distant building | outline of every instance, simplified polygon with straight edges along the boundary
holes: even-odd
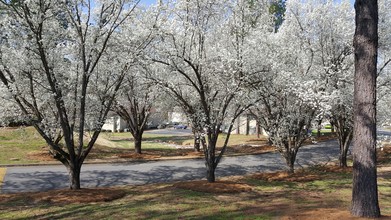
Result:
[[[263,129],[257,124],[256,120],[252,114],[248,114],[244,113],[237,118],[235,122],[231,133],[234,134],[238,134],[253,135],[258,133],[258,129],[259,130],[259,134],[262,135],[268,136],[264,129]]]
[[[106,119],[105,123],[102,128],[102,131],[118,132],[122,132],[126,130],[128,126],[125,120],[124,120],[120,117],[117,115],[112,115]]]
[[[185,113],[184,114],[182,110],[179,106],[174,107],[174,108],[172,112],[168,112],[168,116],[169,122],[178,123],[186,123],[188,122],[187,117]]]

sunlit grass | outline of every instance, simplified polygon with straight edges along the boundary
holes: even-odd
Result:
[[[40,162],[36,160],[32,160],[28,158],[28,153],[34,151],[38,151],[45,147],[46,143],[36,131],[33,127],[22,127],[18,128],[0,128],[0,164],[14,164],[31,163]]]
[[[321,135],[329,134],[333,132],[332,131],[331,129],[321,129],[320,132]],[[313,136],[316,136],[318,132],[318,130],[316,129],[314,129],[311,131]]]

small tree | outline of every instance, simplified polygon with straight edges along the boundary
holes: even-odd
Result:
[[[298,77],[285,72],[283,73],[270,73],[264,80],[265,87],[257,88],[260,101],[252,107],[254,112],[257,112],[257,117],[260,123],[260,126],[269,134],[269,139],[277,149],[285,160],[289,172],[294,173],[294,165],[299,148],[303,145],[304,141],[310,136],[310,128],[312,120],[315,115],[315,110],[314,106],[310,101],[305,99],[303,90],[301,90],[299,81],[296,81]]]
[[[142,153],[142,137],[148,121],[153,103],[155,99],[154,97],[155,95],[154,87],[151,83],[146,81],[141,73],[142,69],[137,67],[130,70],[125,77],[124,82],[113,107],[114,111],[123,119],[127,122],[130,132],[134,139],[135,153],[140,154]]]
[[[169,9],[171,13],[167,16],[168,22],[161,29],[161,38],[157,40],[154,48],[156,52],[151,57],[159,70],[166,70],[165,74],[150,76],[153,80],[164,88],[167,92],[178,104],[186,114],[196,135],[200,136],[200,142],[204,152],[207,173],[206,177],[209,182],[215,182],[215,171],[226,149],[234,121],[239,115],[251,105],[245,102],[248,91],[244,86],[248,80],[260,72],[248,69],[249,65],[245,60],[249,34],[252,29],[261,27],[255,18],[260,19],[263,14],[269,16],[266,5],[261,2],[245,1],[212,1],[199,0],[197,4],[187,1],[178,1]],[[227,127],[227,136],[220,152],[216,152],[217,141],[225,123]],[[253,7],[264,7],[263,10],[253,10]]]
[[[53,156],[67,167],[69,175],[70,189],[80,189],[80,173],[82,164],[92,149],[124,76],[124,72],[114,68],[109,68],[101,63],[115,60],[115,56],[110,52],[115,46],[112,41],[113,37],[119,34],[118,28],[125,20],[129,18],[137,2],[129,3],[122,1],[109,2],[103,1],[95,2],[94,7],[91,2],[46,0],[38,1],[6,1],[0,0],[5,9],[6,16],[1,16],[1,31],[3,42],[0,49],[0,79],[23,114],[31,120],[35,128],[47,143]],[[89,138],[85,137],[87,132],[91,133]]]

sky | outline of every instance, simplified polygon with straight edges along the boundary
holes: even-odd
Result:
[[[148,5],[156,3],[156,0],[141,0],[140,3],[146,5]]]

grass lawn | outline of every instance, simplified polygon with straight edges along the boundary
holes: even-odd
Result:
[[[242,192],[223,193],[210,190],[203,190],[195,185],[193,190],[181,188],[179,184],[158,184],[139,186],[127,186],[108,189],[101,189],[89,190],[87,195],[83,190],[75,193],[66,190],[40,193],[30,193],[10,195],[0,195],[0,219],[86,219],[111,219],[263,219],[357,219],[350,217],[349,212],[352,178],[351,169],[344,170],[334,167],[315,166],[292,175],[280,172],[271,174],[258,174],[241,177],[230,177],[212,185],[225,184],[226,187],[233,183],[245,186],[250,189]],[[388,166],[379,170],[379,195],[382,214],[391,217],[391,188],[391,174]],[[81,201],[83,196],[91,199],[89,201]]]
[[[194,143],[193,135],[176,136],[172,135],[152,134],[145,133],[143,136],[144,145],[148,148],[148,145],[145,144],[150,142],[157,143],[165,143],[179,145],[190,146]],[[252,144],[256,145],[260,141],[264,141],[268,138],[262,136],[258,139],[256,135],[252,135],[230,134],[229,145]],[[104,132],[106,133],[101,133],[100,137],[110,140],[115,140],[118,145],[123,147],[127,147],[128,145],[132,146],[132,137],[130,133],[110,133]],[[222,146],[227,136],[227,135],[222,133],[219,137],[217,144],[217,146]],[[126,144],[122,144],[121,142],[126,142]]]
[[[332,133],[332,130],[330,129],[321,129],[320,131],[321,135],[327,135]],[[316,136],[318,131],[319,130],[314,129],[310,132],[312,132],[312,136]]]
[[[84,189],[77,191],[62,190],[34,193],[0,194],[0,219],[168,219],[301,219],[359,219],[350,217],[349,210],[351,197],[352,177],[351,169],[344,170],[334,166],[313,166],[297,172],[291,176],[284,172],[270,173],[260,173],[246,176],[226,177],[213,184],[202,184],[198,181],[132,186],[92,189]],[[378,185],[381,210],[383,215],[391,218],[391,145],[379,153]],[[1,135],[0,143],[12,142],[9,137],[20,137],[15,135],[20,132],[32,138],[36,138],[29,128],[25,131],[15,131],[11,134]],[[238,143],[250,143],[259,141],[253,137],[234,136],[233,140],[238,140]],[[97,147],[101,155],[103,150],[122,152],[127,149],[98,146]],[[121,139],[120,134],[109,139]],[[19,145],[8,143],[15,148]],[[37,137],[37,150],[40,145]],[[26,139],[24,143],[29,143]]]
[[[29,153],[39,151],[46,146],[45,142],[33,127],[22,127],[18,128],[0,128],[0,164],[9,164],[32,163],[37,163],[41,161],[35,159],[31,159],[28,155]]]
[[[142,149],[147,158],[141,157],[138,155],[129,155],[134,152],[133,139],[129,132],[123,133],[114,133],[102,132],[99,137],[93,149],[87,158],[87,161],[107,160],[111,161],[119,158],[126,159],[154,159],[162,157],[183,157],[191,153],[190,157],[201,156],[200,154],[195,155],[192,149],[193,139],[192,135],[183,136],[144,134],[143,139]],[[32,164],[53,162],[54,161],[49,153],[47,145],[33,127],[22,127],[20,128],[0,128],[0,164]],[[228,145],[233,146],[251,145],[258,146],[262,146],[266,144],[266,137],[258,139],[255,135],[240,135],[232,134]],[[244,149],[243,148],[232,151],[235,153],[251,153],[264,152],[264,149]],[[227,134],[221,134],[217,144],[218,147],[222,146]],[[177,149],[178,146],[185,146],[189,149]],[[226,154],[230,154],[229,149]]]

